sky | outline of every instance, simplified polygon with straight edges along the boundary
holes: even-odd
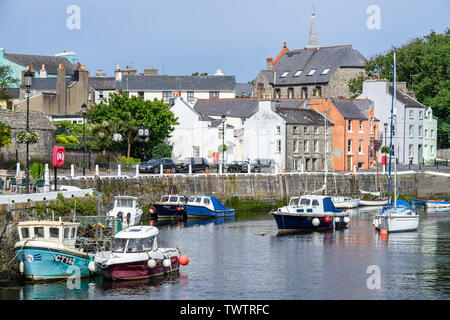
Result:
[[[8,53],[51,55],[65,51],[76,51],[77,60],[94,76],[98,69],[102,69],[108,76],[113,76],[116,65],[131,66],[141,73],[148,66],[170,75],[189,75],[195,72],[213,74],[220,68],[225,75],[235,75],[238,82],[252,81],[261,69],[265,69],[267,56],[275,58],[282,48],[284,40],[290,50],[305,48],[307,42],[312,6],[315,8],[319,46],[329,46],[351,44],[367,58],[386,52],[392,48],[428,34],[432,30],[442,34],[450,25],[450,0],[444,0],[279,0],[275,1],[261,0],[122,0],[0,0],[0,46]]]

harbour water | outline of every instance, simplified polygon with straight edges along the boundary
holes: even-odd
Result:
[[[75,283],[68,285],[66,281],[45,284],[13,283],[0,287],[0,299],[22,300],[43,299],[75,299],[79,300],[92,299],[198,300],[209,299],[221,300],[230,299],[237,300],[368,299],[450,299],[450,212],[426,213],[420,208],[420,223],[418,231],[394,234],[382,239],[372,226],[372,219],[379,208],[358,209],[352,211],[349,229],[325,232],[311,232],[283,235],[278,234],[275,222],[267,212],[237,212],[235,217],[227,219],[201,220],[183,222],[171,221],[159,223],[160,233],[158,240],[159,245],[170,247],[178,246],[190,259],[189,265],[181,267],[180,273],[169,277],[133,282],[108,282],[101,278],[80,280],[79,286]]]

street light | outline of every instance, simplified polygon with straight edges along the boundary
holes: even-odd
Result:
[[[29,69],[25,72],[24,77],[24,87],[26,88],[27,102],[26,124],[26,132],[29,133],[29,104],[30,88],[32,84],[32,80],[34,75]],[[27,138],[26,145],[26,188],[28,194],[30,192],[29,187],[29,142]]]
[[[226,116],[224,115],[221,116],[222,126],[222,170],[224,170],[225,166],[225,146],[224,142],[225,130],[225,126]]]
[[[140,127],[139,125],[138,134],[139,138],[142,140],[143,144],[142,151],[143,155],[143,159],[144,163],[146,161],[145,146],[145,142],[147,142],[149,138],[149,127],[145,126],[146,125],[141,125]]]
[[[81,105],[82,110],[83,120],[83,176],[85,176],[85,170],[86,166],[85,163],[86,145],[85,129],[87,110],[87,106],[84,102],[82,106]]]
[[[387,132],[388,124],[386,123],[384,123],[385,138],[385,146],[387,146]]]

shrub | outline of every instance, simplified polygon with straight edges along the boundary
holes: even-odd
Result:
[[[44,165],[41,163],[39,162],[35,162],[31,164],[30,169],[30,174],[33,179],[39,178],[43,178],[44,170]]]

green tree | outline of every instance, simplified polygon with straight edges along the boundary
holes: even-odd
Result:
[[[88,112],[88,117],[95,125],[107,121],[112,125],[111,132],[119,133],[127,143],[127,158],[131,157],[131,146],[137,134],[138,126],[144,125],[149,127],[149,142],[150,146],[154,146],[165,141],[173,130],[175,125],[178,124],[177,119],[172,112],[168,104],[164,104],[162,100],[155,99],[154,101],[145,100],[141,97],[133,96],[129,97],[120,89],[118,93],[111,93],[108,99],[107,104],[103,101],[91,107]]]
[[[11,128],[8,126],[1,122],[0,123],[0,151],[5,146],[10,146],[12,142],[11,137]]]
[[[173,148],[172,146],[165,143],[159,143],[153,147],[151,154],[153,158],[171,158],[172,154],[172,150]]]
[[[365,68],[367,75],[358,77],[348,82],[349,88],[353,95],[357,96],[362,89],[362,82],[367,79],[379,76],[390,81],[393,81],[393,53],[396,52],[397,60],[396,68],[397,76],[397,81],[405,81],[408,89],[412,89],[415,93],[416,99],[424,105],[429,106],[433,109],[433,113],[438,119],[438,145],[441,149],[450,147],[450,81],[449,77],[450,51],[450,29],[448,29],[442,34],[438,34],[434,31],[422,38],[417,38],[397,48],[393,47],[391,50],[384,54],[378,54],[367,61]]]
[[[10,97],[9,92],[8,94],[7,88],[9,88],[18,83],[18,80],[12,76],[12,70],[10,66],[6,65],[0,65],[0,100],[8,100]]]

